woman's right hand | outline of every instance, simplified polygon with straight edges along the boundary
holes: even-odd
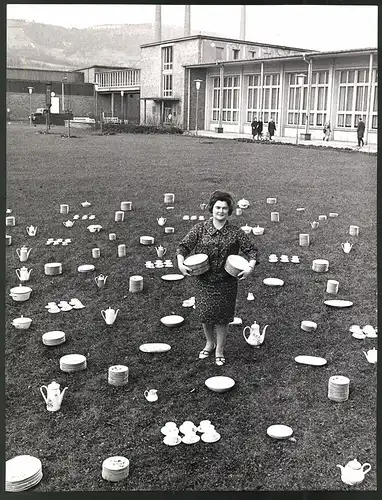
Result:
[[[178,264],[178,267],[181,273],[186,276],[190,276],[192,271],[193,270],[189,267],[183,264]]]

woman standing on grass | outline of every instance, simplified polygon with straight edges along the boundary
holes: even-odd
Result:
[[[234,207],[234,202],[232,197],[229,193],[221,191],[215,191],[209,200],[208,209],[213,216],[207,221],[196,224],[182,240],[177,250],[178,267],[182,274],[189,276],[192,269],[184,265],[184,260],[193,250],[197,253],[204,253],[208,255],[210,267],[206,273],[195,276],[196,312],[202,324],[207,343],[199,355],[199,359],[206,359],[216,348],[215,359],[216,365],[221,366],[225,364],[224,352],[227,336],[229,323],[233,321],[238,287],[237,279],[226,272],[224,268],[227,257],[232,254],[238,254],[240,249],[250,260],[248,269],[238,274],[240,280],[246,279],[252,272],[256,263],[257,251],[248,235],[236,225],[228,221],[228,217],[232,214]],[[214,339],[214,326],[216,330],[216,345]]]

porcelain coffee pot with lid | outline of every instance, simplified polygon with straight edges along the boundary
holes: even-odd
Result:
[[[106,323],[106,324],[111,325],[113,324],[116,318],[119,311],[119,309],[115,310],[109,307],[109,308],[105,310],[101,310],[101,314]]]
[[[53,412],[59,410],[61,406],[64,394],[68,387],[65,387],[60,393],[60,384],[53,381],[47,386],[44,385],[40,387],[40,391],[45,401],[47,406],[47,410]],[[46,396],[44,393],[43,389],[46,389]]]
[[[362,465],[356,459],[347,463],[345,467],[338,464],[337,465],[341,470],[341,478],[343,482],[349,485],[352,485],[360,483],[364,480],[365,474],[370,471],[371,467],[370,463],[366,463]]]
[[[167,219],[163,217],[159,217],[161,218],[157,218],[158,223],[161,227],[162,226],[166,223]]]
[[[21,262],[27,261],[28,258],[31,250],[32,248],[29,249],[25,246],[20,247],[22,248],[18,248],[17,247],[16,252]]]
[[[348,242],[344,243],[341,243],[342,248],[345,253],[349,253],[351,250],[353,245]]]
[[[68,220],[64,222],[63,221],[63,225],[67,227],[72,227],[74,225],[75,221]]]
[[[29,226],[26,227],[28,235],[31,236],[35,236],[37,231],[37,225],[36,227],[32,225],[31,226],[27,227]]]
[[[260,347],[260,346],[264,341],[266,329],[267,329],[268,325],[266,325],[263,329],[262,333],[260,333],[260,327],[257,323],[256,321],[250,326],[246,326],[243,330],[243,335],[247,343],[254,347]],[[249,334],[247,338],[245,333],[247,329],[249,329]]]
[[[32,269],[29,270],[25,267],[21,267],[20,269],[16,269],[16,273],[20,281],[28,281],[31,273]]]
[[[100,275],[94,278],[97,285],[100,288],[104,287],[106,283],[106,281],[108,277],[107,275],[105,276],[102,274],[100,274]]]
[[[157,248],[156,246],[156,251],[159,258],[162,258],[166,253],[167,249],[161,245],[160,244]]]

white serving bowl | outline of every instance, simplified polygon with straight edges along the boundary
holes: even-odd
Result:
[[[28,329],[30,326],[32,322],[32,319],[30,318],[25,317],[21,316],[21,317],[14,319],[12,323],[17,329]]]
[[[20,286],[14,287],[10,290],[10,295],[13,299],[15,301],[25,301],[29,299],[31,294],[32,290],[30,287],[26,286],[18,285]]]
[[[170,315],[168,316],[162,317],[160,320],[163,325],[170,327],[176,326],[180,324],[184,321],[184,318],[182,316],[178,315]]]
[[[205,385],[211,390],[215,392],[222,393],[227,391],[231,389],[235,385],[235,381],[231,378],[226,376],[215,376],[210,378],[209,378],[205,381]]]

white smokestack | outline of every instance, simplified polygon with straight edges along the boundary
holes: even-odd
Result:
[[[190,36],[191,32],[190,23],[190,5],[185,5],[185,9],[184,28],[184,36]]]
[[[240,30],[240,40],[245,40],[246,34],[246,5],[242,5],[241,7],[241,11]]]
[[[157,42],[161,41],[162,36],[161,33],[161,5],[156,5],[155,16],[155,40],[153,41]]]

